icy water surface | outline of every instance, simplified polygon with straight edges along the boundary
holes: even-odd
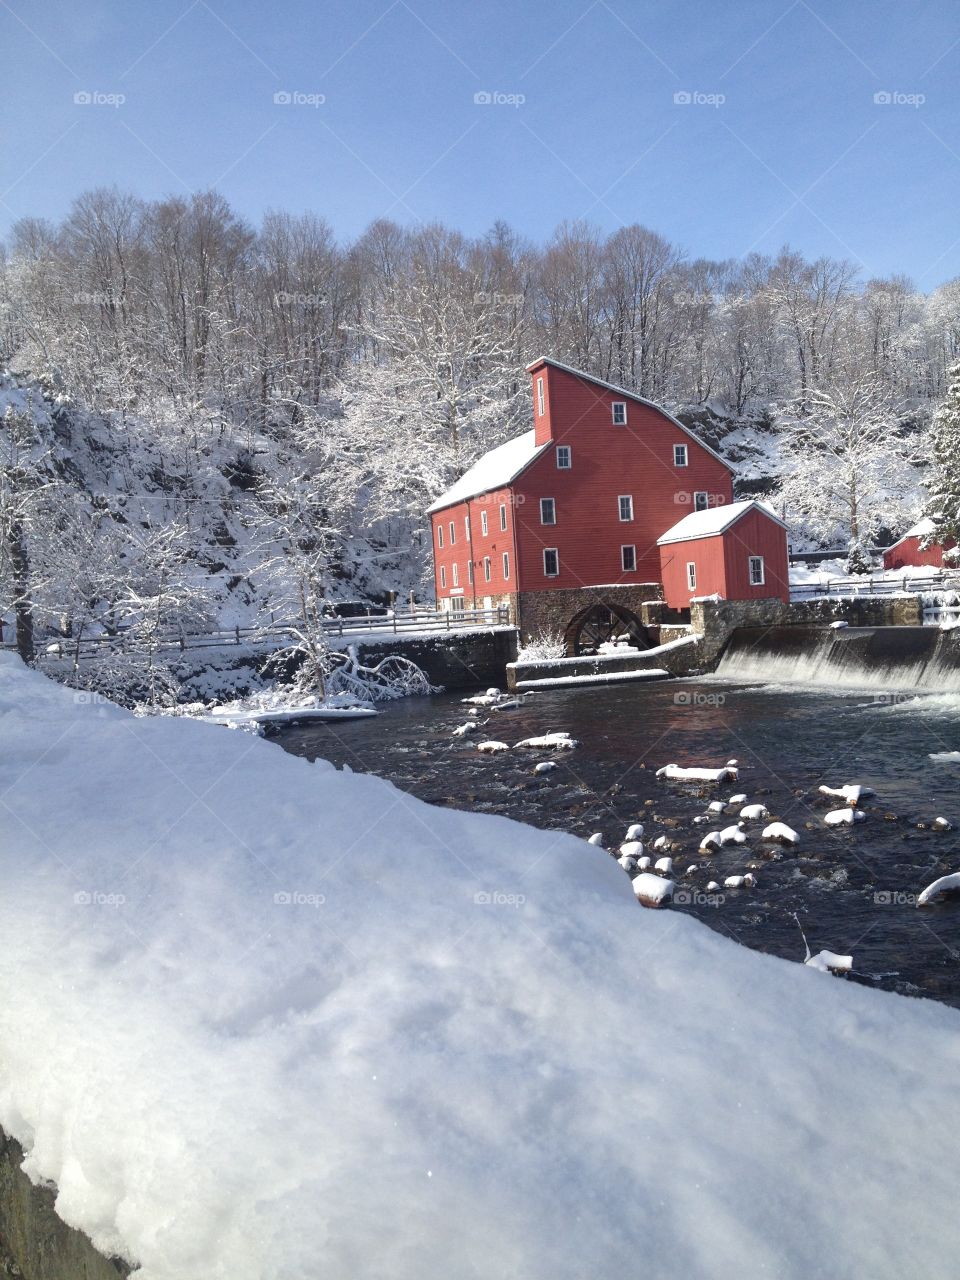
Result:
[[[458,740],[450,732],[468,718],[459,697],[445,695],[388,704],[377,719],[284,728],[277,740],[290,752],[381,775],[431,803],[505,815],[540,827],[588,835],[599,830],[614,849],[631,822],[644,821],[646,850],[661,833],[672,840],[676,885],[692,891],[683,909],[750,947],[794,960],[804,957],[794,913],[798,914],[811,947],[854,955],[855,969],[871,984],[960,1006],[960,899],[918,911],[910,899],[936,876],[960,869],[960,832],[939,833],[916,826],[942,814],[960,827],[960,765],[930,761],[929,754],[960,749],[960,697],[755,686],[710,679],[536,693],[519,710],[489,713],[481,733]],[[696,826],[709,801],[742,791],[800,832],[800,846],[780,849],[760,840],[761,823],[748,823],[750,843],[704,856],[697,848],[704,833],[736,817]],[[668,762],[721,766],[732,757],[741,762],[738,784],[700,790],[657,781],[654,770]],[[855,782],[873,787],[877,796],[863,802],[867,821],[843,832],[823,826],[823,814],[841,803],[818,796],[817,787]],[[574,752],[523,751],[485,757],[474,746],[483,737],[511,742],[550,730],[567,730],[582,743]],[[758,880],[755,890],[724,891],[718,903],[702,896],[706,883],[751,869]],[[557,760],[557,770],[534,776],[533,765],[544,759]]]

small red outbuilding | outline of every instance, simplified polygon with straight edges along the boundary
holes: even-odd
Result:
[[[934,521],[926,517],[906,532],[902,537],[883,552],[883,564],[885,570],[895,570],[907,567],[925,567],[942,568],[944,563],[944,552],[953,548],[957,544],[950,538],[941,543],[933,543],[924,549],[920,549],[924,538],[935,531]]]
[[[786,525],[765,505],[754,499],[692,512],[658,539],[664,596],[667,606],[676,609],[688,608],[693,598],[713,596],[728,600],[746,600],[776,598],[789,603],[789,575]]]

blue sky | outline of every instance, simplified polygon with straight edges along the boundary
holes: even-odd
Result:
[[[82,189],[110,183],[151,198],[215,185],[253,223],[268,207],[318,211],[346,239],[382,215],[407,223],[437,219],[476,235],[501,217],[530,239],[543,241],[561,219],[587,218],[606,230],[637,221],[657,229],[694,256],[732,257],[782,246],[853,259],[866,277],[904,271],[924,290],[960,274],[960,6],[948,0],[907,5],[880,0],[746,0],[737,4],[706,0],[564,0],[536,6],[517,0],[276,0],[0,0],[0,48],[4,49],[0,127],[0,234],[25,213],[58,219]]]

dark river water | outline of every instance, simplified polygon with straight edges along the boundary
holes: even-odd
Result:
[[[939,874],[960,870],[960,839],[956,831],[941,833],[918,826],[942,815],[960,826],[960,764],[931,761],[929,754],[960,749],[960,697],[725,683],[713,679],[538,692],[518,710],[484,713],[488,722],[478,734],[456,739],[451,731],[468,718],[459,696],[447,695],[384,704],[377,719],[286,727],[276,738],[288,752],[382,775],[405,790],[434,804],[505,815],[538,827],[604,836],[606,848],[617,848],[631,822],[644,822],[646,853],[659,834],[671,839],[676,887],[692,891],[682,909],[751,948],[795,960],[805,956],[796,915],[814,952],[824,949],[854,956],[855,980],[960,1006],[960,899],[918,910],[910,899]],[[697,850],[704,833],[736,820],[735,814],[697,826],[708,802],[742,792],[799,832],[800,845],[780,848],[760,839],[762,823],[748,823],[749,843],[705,855]],[[877,794],[861,803],[867,821],[841,831],[824,826],[823,815],[844,802],[818,796],[821,785],[866,784]],[[654,771],[666,763],[720,767],[733,757],[740,762],[737,784],[699,788],[658,781]],[[491,737],[508,743],[553,729],[569,731],[582,745],[572,752],[526,751],[489,756],[477,753],[475,741]],[[707,883],[752,869],[756,888],[722,891],[719,900],[703,896]],[[558,769],[536,776],[532,766],[543,759],[557,760]]]

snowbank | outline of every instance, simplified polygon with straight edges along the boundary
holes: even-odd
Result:
[[[4,793],[0,914],[0,1124],[28,1146],[31,1175],[56,1181],[62,1217],[142,1264],[137,1280],[422,1280],[426,1277],[614,1280],[644,1270],[662,1277],[952,1275],[960,1245],[956,1205],[960,1100],[945,1084],[960,1059],[960,1018],[949,1008],[813,978],[807,968],[748,951],[682,913],[641,910],[617,861],[575,837],[421,804],[381,780],[286,756],[277,745],[187,719],[139,720],[110,706],[88,703],[0,655],[0,793]]]

